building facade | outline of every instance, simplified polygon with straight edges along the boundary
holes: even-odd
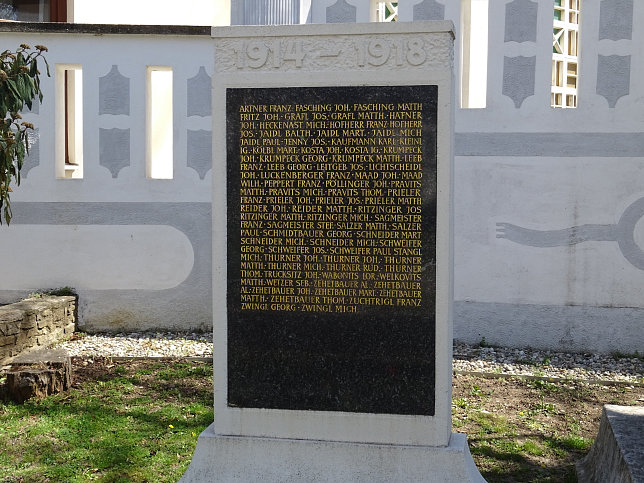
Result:
[[[631,352],[644,348],[644,224],[639,222],[644,213],[644,3],[628,0],[415,0],[396,3],[365,0],[243,0],[182,5],[182,10],[204,12],[200,22],[172,10],[172,3],[152,2],[160,12],[150,23],[173,23],[205,26],[135,26],[139,17],[109,17],[107,12],[85,7],[96,2],[67,2],[67,18],[78,23],[59,25],[0,23],[1,48],[13,48],[23,42],[48,45],[52,77],[43,79],[44,103],[24,116],[38,128],[21,186],[12,193],[13,220],[10,227],[0,226],[0,250],[18,253],[0,272],[0,302],[9,302],[40,289],[69,286],[78,291],[80,324],[86,330],[209,329],[212,322],[212,209],[210,171],[212,161],[210,86],[213,66],[209,24],[253,24],[452,20],[456,29],[455,198],[455,338],[464,341],[582,351]],[[105,20],[119,25],[87,25]]]

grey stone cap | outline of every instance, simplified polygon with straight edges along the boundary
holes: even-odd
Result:
[[[70,355],[64,348],[50,348],[48,349],[38,349],[29,351],[19,355],[11,361],[12,366],[33,365],[42,363],[46,365],[54,365],[65,364],[65,362],[69,360]]]
[[[220,26],[212,27],[212,36],[216,38],[231,38],[253,36],[271,37],[276,36],[314,36],[336,34],[340,32],[347,35],[384,34],[389,33],[433,33],[437,34],[446,33],[450,34],[453,40],[455,38],[453,21],[448,20],[435,21],[389,22],[350,23],[279,25],[244,26]]]
[[[23,22],[5,21],[0,23],[0,32],[31,33],[91,34],[102,35],[163,35],[186,36],[210,36],[211,32],[211,26],[188,26],[166,25],[143,25],[89,24],[66,23],[50,22]]]

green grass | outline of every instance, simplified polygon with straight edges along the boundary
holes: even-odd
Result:
[[[624,358],[631,359],[638,359],[644,361],[644,354],[641,354],[637,351],[636,351],[632,353],[625,353],[620,351],[616,351],[613,353],[613,357],[616,361],[617,360]]]
[[[196,444],[197,436],[213,421],[212,404],[212,387],[207,385],[212,377],[212,366],[208,364],[169,363],[152,366],[159,373],[152,376],[146,374],[149,369],[129,370],[127,365],[118,365],[100,380],[86,382],[69,393],[50,397],[40,401],[28,401],[23,406],[10,403],[0,404],[0,482],[24,481],[82,482],[91,480],[110,482],[151,481],[176,482],[187,468]]]
[[[622,405],[638,405],[644,398],[643,388],[625,385],[605,386],[570,380],[557,381],[486,378],[469,375],[458,375],[454,377],[452,408],[452,419],[454,431],[467,433],[470,451],[481,474],[489,483],[522,482],[577,482],[575,463],[587,454],[597,433],[603,405],[612,402]]]
[[[531,440],[528,440],[520,445],[519,449],[524,452],[528,454],[536,456],[540,456],[544,455],[545,451],[543,447],[535,441]]]
[[[565,448],[572,450],[584,451],[588,451],[592,445],[593,441],[592,439],[586,438],[579,436],[575,435],[565,436],[566,437],[557,438],[559,445]]]
[[[512,427],[504,416],[486,412],[475,411],[469,414],[469,419],[477,424],[479,428],[479,435],[490,434],[501,434],[507,437],[513,437]]]
[[[0,483],[37,482],[176,482],[185,471],[193,454],[198,435],[213,421],[212,363],[134,361],[122,362],[96,361],[85,369],[77,366],[75,387],[67,393],[20,405],[0,402]],[[576,481],[574,463],[589,450],[596,432],[602,405],[609,401],[637,404],[644,396],[642,388],[608,387],[568,382],[528,381],[458,376],[453,389],[453,429],[467,433],[471,452],[482,475],[490,482],[522,481],[547,482]]]

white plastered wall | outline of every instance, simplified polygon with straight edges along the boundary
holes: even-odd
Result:
[[[73,23],[106,24],[161,25],[196,25],[209,26],[230,24],[230,0],[185,0],[178,2],[171,0],[112,0],[108,2],[101,2],[94,0],[68,0],[68,20]]]
[[[23,42],[33,45],[45,44],[52,77],[47,77],[41,62],[43,99],[36,112],[26,112],[23,117],[38,129],[37,141],[22,171],[22,181],[11,196],[14,217],[10,226],[0,226],[0,249],[12,252],[18,245],[31,255],[14,259],[5,268],[16,277],[0,277],[0,302],[12,302],[34,291],[69,286],[78,291],[80,326],[86,330],[140,330],[148,328],[209,328],[213,320],[209,299],[211,280],[210,261],[211,125],[210,110],[190,103],[190,96],[205,99],[210,90],[212,70],[212,47],[209,35],[154,35],[154,29],[147,29],[147,35],[95,35],[90,32],[69,35],[62,33],[4,32],[0,37],[1,48],[13,48]],[[169,101],[173,107],[172,179],[152,179],[146,176],[146,70],[148,66],[170,66],[174,80]],[[56,157],[64,157],[63,77],[55,73],[66,65],[82,68],[82,127],[83,174],[78,179],[61,178],[56,169]],[[120,108],[119,113],[101,111],[105,100]],[[194,154],[196,136],[201,142],[202,153]]]
[[[644,172],[644,79],[642,68],[644,52],[644,2],[582,2],[579,95],[579,108],[562,110],[550,108],[553,7],[551,0],[520,2],[497,0],[489,2],[489,32],[487,66],[486,109],[458,109],[456,115],[455,202],[455,338],[473,342],[484,340],[496,344],[565,350],[609,352],[614,351],[633,352],[644,348],[644,302],[641,297],[644,275],[644,224],[638,218],[644,198],[642,179]]]

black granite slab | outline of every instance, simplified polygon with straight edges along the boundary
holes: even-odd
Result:
[[[435,317],[437,85],[365,86],[286,88],[229,88],[226,101],[227,136],[228,262],[227,299],[228,327],[228,406],[236,407],[434,415],[435,355]],[[323,181],[319,194],[328,194],[330,198],[318,197],[305,201],[306,209],[327,213],[324,200],[334,200],[335,207],[352,202],[356,214],[359,204],[406,214],[410,202],[418,217],[407,233],[401,224],[373,225],[379,218],[371,213],[351,225],[333,224],[334,229],[345,228],[336,239],[337,231],[317,230],[315,225],[290,225],[294,230],[267,231],[269,215],[259,215],[260,229],[242,234],[241,209],[279,210],[274,220],[289,220],[283,213],[302,212],[301,197],[285,190],[282,197],[269,197],[267,172],[278,173],[304,167],[304,158],[309,171],[326,170],[316,176]],[[256,113],[271,112],[269,105],[284,106],[277,109],[303,112],[301,106],[336,106],[325,114],[357,120],[359,112],[369,106],[388,106],[386,117],[404,103],[415,103],[412,125],[420,126],[406,142],[400,129],[385,131],[372,127],[359,132],[320,124],[318,129],[286,130],[289,114],[279,116],[281,124],[270,125],[248,124],[250,105]],[[418,237],[416,242],[402,245],[416,247],[418,258],[408,258],[387,248],[388,257],[378,256],[369,258],[356,248],[343,250],[349,264],[320,263],[317,270],[303,268],[304,255],[293,265],[278,256],[269,272],[266,253],[276,244],[292,255],[289,247],[322,260],[317,243],[333,242],[357,247],[366,237],[374,248],[390,238]],[[368,190],[349,188],[343,193],[329,188],[330,177],[344,176],[338,165],[324,165],[332,156],[305,158],[303,147],[338,145],[343,154],[335,160],[353,160],[346,166],[355,184],[359,168],[369,172]],[[358,303],[348,296],[336,298],[336,304],[313,303],[319,277],[355,287],[341,293],[357,294],[362,289],[373,295]],[[288,294],[305,294],[301,302],[272,305],[270,293],[254,304],[246,303],[255,289],[251,282],[265,287],[268,278],[281,280],[288,287],[276,290]],[[399,297],[384,297],[368,274],[387,273],[387,280],[414,280]],[[385,154],[378,137],[388,146],[419,142],[412,157],[394,156],[389,164],[377,163],[369,153]],[[392,181],[380,185],[384,190],[374,197],[376,177],[406,181],[411,177],[421,183],[399,182],[394,187],[417,186],[409,197],[388,195]],[[280,159],[270,145],[299,143],[295,157]],[[248,254],[249,246],[259,254],[250,257],[260,270],[241,272],[252,265],[242,261],[242,249]],[[242,177],[257,180],[254,192],[242,189]],[[307,108],[307,120],[312,122],[316,108]],[[277,296],[277,300],[292,302],[291,295]],[[345,223],[357,220],[359,215],[347,215]],[[368,150],[347,148],[354,142]],[[343,125],[350,127],[361,126],[356,122]],[[248,136],[259,141],[249,145]],[[324,246],[327,256],[333,247]],[[243,197],[249,193],[258,195],[254,198]],[[406,173],[394,171],[399,165]],[[421,161],[411,166],[409,159]],[[414,270],[413,277],[403,270]],[[254,145],[257,153],[249,155]],[[387,168],[377,174],[379,166]]]

